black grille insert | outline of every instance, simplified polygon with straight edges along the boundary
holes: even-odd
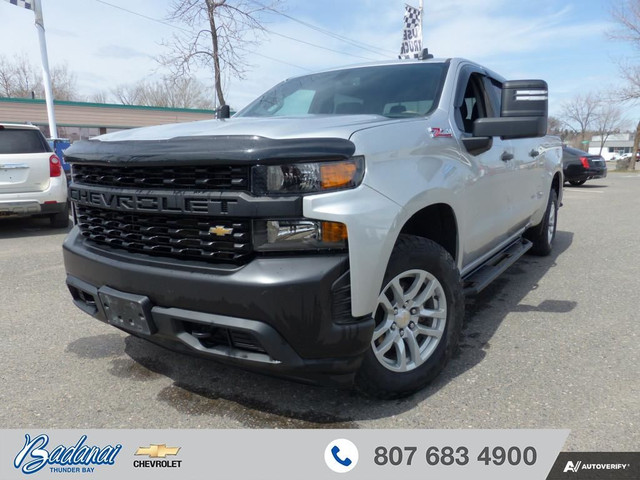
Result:
[[[129,188],[169,189],[249,191],[249,166],[153,166],[135,167],[111,166],[74,164],[72,171],[72,178],[74,182],[79,184]]]
[[[217,263],[222,262],[240,264],[246,263],[253,252],[251,241],[251,224],[250,220],[223,219],[217,218],[208,221],[200,217],[178,216],[121,212],[77,205],[78,226],[83,237],[96,244],[125,250],[131,252],[168,257],[183,260],[196,260]]]

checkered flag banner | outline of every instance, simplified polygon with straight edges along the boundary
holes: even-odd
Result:
[[[34,10],[33,1],[34,0],[5,0],[7,1],[13,5],[27,9],[32,10]]]
[[[399,57],[400,59],[407,58],[420,58],[422,47],[422,30],[421,13],[420,9],[407,5],[405,7],[403,40]]]

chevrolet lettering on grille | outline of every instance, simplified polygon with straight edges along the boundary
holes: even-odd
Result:
[[[203,196],[194,196],[146,194],[117,194],[73,187],[69,191],[70,198],[82,205],[121,210],[119,211],[142,212],[183,213],[213,215],[224,215],[228,213],[230,204],[236,204],[236,200],[224,200]]]

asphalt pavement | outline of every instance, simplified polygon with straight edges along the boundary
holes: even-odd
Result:
[[[0,221],[0,350],[3,367],[0,371],[0,428],[38,429],[51,428],[464,428],[569,428],[571,432],[564,451],[640,451],[640,289],[638,277],[640,270],[640,175],[612,173],[606,179],[587,182],[583,187],[566,187],[554,252],[548,258],[525,256],[477,298],[467,300],[467,313],[459,350],[443,374],[427,389],[403,401],[378,401],[361,397],[350,391],[313,386],[272,378],[165,350],[96,321],[75,307],[65,286],[61,247],[66,231],[49,229],[46,219],[8,220]]]

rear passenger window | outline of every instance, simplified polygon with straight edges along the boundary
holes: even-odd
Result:
[[[50,151],[47,144],[39,130],[3,128],[0,127],[0,154],[40,153]]]

